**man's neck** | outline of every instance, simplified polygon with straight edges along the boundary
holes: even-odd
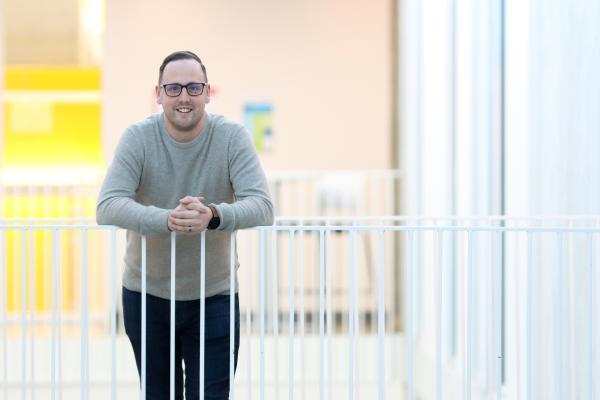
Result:
[[[187,131],[183,131],[176,129],[170,124],[166,118],[164,119],[165,123],[165,127],[170,136],[178,143],[187,143],[192,141],[198,137],[202,132],[205,126],[206,122],[206,114],[204,114],[195,128]]]

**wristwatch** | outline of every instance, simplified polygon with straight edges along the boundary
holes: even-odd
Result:
[[[212,217],[207,227],[208,230],[213,230],[217,228],[220,224],[221,223],[220,218],[216,209],[214,206],[209,206],[210,209],[212,213]]]

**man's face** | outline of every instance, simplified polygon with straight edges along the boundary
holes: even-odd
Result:
[[[207,85],[201,95],[195,96],[190,96],[184,87],[178,97],[171,97],[166,94],[164,89],[157,85],[156,89],[157,99],[157,103],[162,105],[164,112],[166,127],[169,133],[177,139],[184,139],[188,138],[192,139],[198,135],[203,126],[204,122],[205,105],[209,102],[209,89]],[[205,83],[206,79],[200,65],[197,61],[190,59],[171,61],[164,69],[161,85],[177,83],[183,85],[190,83]]]

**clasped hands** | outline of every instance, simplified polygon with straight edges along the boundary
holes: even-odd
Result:
[[[206,229],[212,217],[212,213],[210,208],[204,204],[204,197],[185,196],[184,198],[180,199],[179,204],[177,207],[169,212],[168,223],[168,228],[172,231],[181,234],[191,235],[200,233]]]

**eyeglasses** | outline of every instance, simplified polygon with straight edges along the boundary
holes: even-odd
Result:
[[[190,82],[189,84],[183,85],[176,83],[164,84],[159,87],[163,88],[167,96],[172,97],[176,97],[180,95],[183,88],[186,88],[188,95],[193,96],[198,96],[202,94],[207,83],[202,83]]]

